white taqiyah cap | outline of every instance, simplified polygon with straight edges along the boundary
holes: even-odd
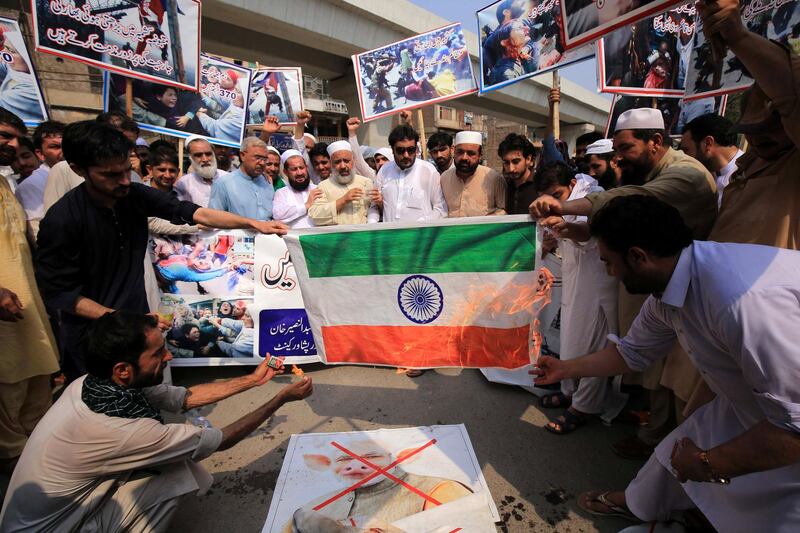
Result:
[[[662,113],[658,109],[646,108],[638,108],[623,112],[618,118],[616,123],[615,132],[630,129],[658,129],[663,130],[665,127]]]
[[[281,155],[280,164],[283,168],[288,159],[292,157],[302,157],[302,153],[297,150],[291,149],[286,151]]]
[[[304,135],[303,136],[308,138],[312,140],[316,145],[318,143],[317,138],[313,135],[309,133],[304,133]]]
[[[601,139],[587,146],[586,151],[586,155],[599,154],[605,154],[610,153],[614,151],[613,146],[613,141],[610,139]]]
[[[454,145],[464,144],[471,144],[482,145],[483,141],[483,137],[481,132],[473,131],[462,131],[456,134]]]
[[[274,146],[268,145],[267,148],[268,151],[277,154],[280,158],[280,151],[276,148]]]
[[[375,151],[377,156],[379,154],[385,157],[390,161],[394,161],[394,156],[391,148],[387,147],[382,147]]]
[[[341,151],[348,151],[352,153],[352,149],[350,143],[347,141],[336,141],[336,142],[329,144],[327,148],[328,156],[332,157],[334,153]]]

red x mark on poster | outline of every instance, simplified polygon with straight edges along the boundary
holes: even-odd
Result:
[[[435,499],[393,475],[387,472],[402,462],[412,457],[437,442],[433,439],[401,458],[396,460],[384,469],[374,464],[337,443],[333,441],[331,444],[354,459],[372,468],[374,472],[355,484],[314,507],[313,510],[318,511],[344,496],[360,487],[376,477],[382,475],[398,483],[419,496],[435,505],[441,505],[441,503]]]

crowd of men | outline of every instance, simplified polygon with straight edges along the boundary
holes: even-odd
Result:
[[[542,355],[532,373],[537,384],[561,386],[540,399],[542,408],[558,409],[545,429],[560,436],[576,431],[595,415],[609,422],[628,413],[620,382],[636,383],[648,391],[649,419],[635,434],[613,445],[618,456],[648,461],[625,491],[591,491],[578,496],[578,505],[590,514],[667,522],[678,512],[696,508],[717,531],[792,531],[800,528],[800,362],[793,354],[800,340],[800,183],[799,60],[795,53],[745,29],[735,0],[698,5],[705,32],[725,42],[757,81],[745,95],[738,125],[711,113],[687,123],[676,150],[658,109],[640,108],[623,112],[610,139],[592,133],[577,139],[574,158],[548,130],[539,152],[525,135],[509,134],[498,146],[502,169],[487,168],[481,132],[437,133],[427,139],[428,161],[420,157],[420,136],[405,113],[379,150],[358,145],[359,118],[348,119],[349,139],[325,145],[305,131],[311,114],[298,112],[293,148],[280,153],[268,143],[280,124],[268,116],[259,137],[245,137],[234,165],[229,151],[196,136],[186,140],[190,171],[182,175],[177,150],[168,142],[143,143],[135,123],[115,112],[67,125],[48,120],[36,128],[30,141],[23,121],[0,107],[0,206],[0,338],[6,350],[0,366],[0,468],[12,475],[0,518],[2,531],[81,530],[166,531],[182,495],[208,489],[211,478],[196,462],[241,440],[287,402],[305,399],[313,392],[308,376],[283,389],[264,405],[223,429],[164,423],[160,410],[178,412],[213,403],[265,383],[284,369],[261,364],[248,376],[185,388],[162,384],[163,370],[171,358],[156,314],[158,292],[147,246],[149,235],[194,233],[201,228],[240,229],[282,235],[291,228],[436,220],[448,217],[529,215],[547,229],[541,252],[562,270],[560,355]],[[62,371],[68,387],[52,405],[53,377]],[[744,134],[748,149],[740,151],[738,134]],[[551,108],[561,97],[556,89],[550,95]]]

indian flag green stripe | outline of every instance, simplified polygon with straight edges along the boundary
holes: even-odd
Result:
[[[536,227],[532,222],[513,222],[435,226],[372,231],[368,230],[304,235],[299,238],[310,278],[424,273],[493,272],[520,272],[534,270]]]

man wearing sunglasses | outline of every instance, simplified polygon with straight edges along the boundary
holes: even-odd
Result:
[[[391,131],[389,141],[394,157],[394,161],[390,161],[381,167],[376,179],[376,185],[381,195],[384,222],[433,220],[447,217],[447,210],[440,184],[440,176],[435,166],[428,162],[417,158],[419,135],[410,125],[402,124]]]

